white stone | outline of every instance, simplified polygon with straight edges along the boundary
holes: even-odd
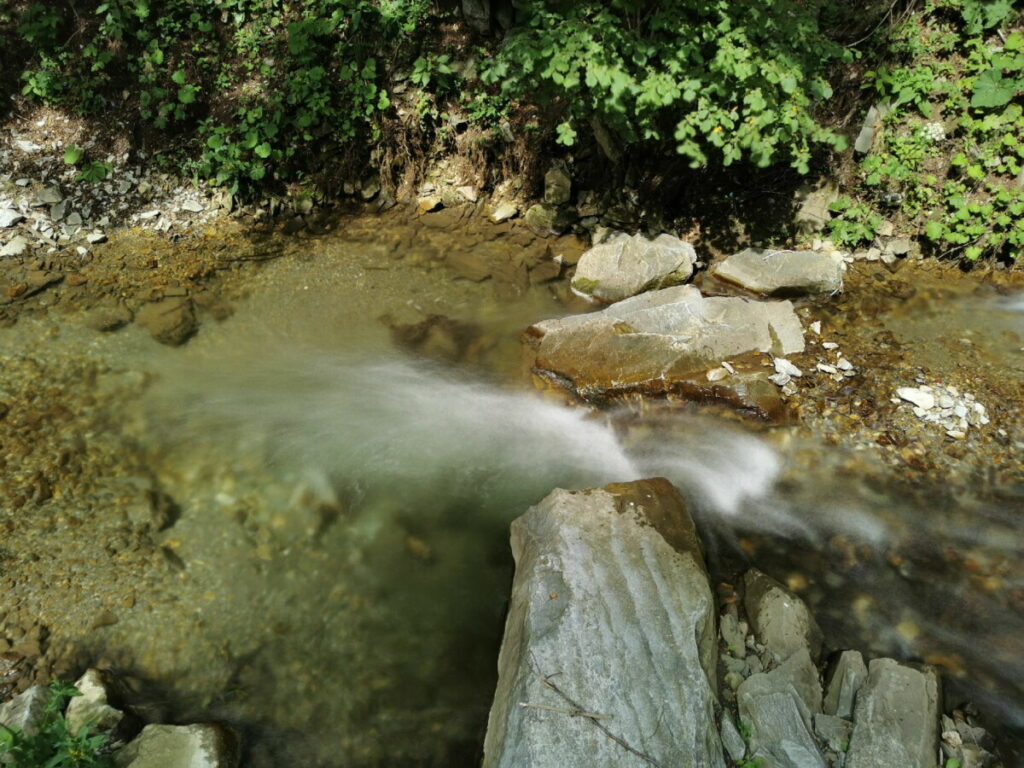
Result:
[[[16,236],[4,246],[0,250],[0,257],[14,257],[23,255],[27,250],[29,243],[25,237],[20,236]]]
[[[11,208],[7,208],[3,209],[0,209],[0,228],[9,228],[23,221],[25,217],[18,211]]]
[[[148,220],[153,219],[161,215],[161,211],[157,209],[153,209],[139,214],[139,218],[143,220]]]
[[[833,350],[838,348],[840,344],[833,342],[823,342],[822,347],[827,350]]]
[[[803,372],[786,358],[776,357],[774,360],[774,368],[778,374],[785,374],[792,377],[799,377],[803,376]]]
[[[897,390],[897,395],[902,399],[913,404],[919,408],[925,410],[929,410],[935,406],[935,397],[928,391],[923,388],[902,387]]]
[[[180,206],[183,210],[196,213],[205,211],[206,207],[201,202],[190,200],[185,202]]]

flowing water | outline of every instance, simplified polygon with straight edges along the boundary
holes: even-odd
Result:
[[[1000,503],[887,484],[885,469],[842,447],[831,447],[788,430],[756,431],[679,406],[595,414],[533,391],[520,368],[518,333],[532,321],[570,311],[548,287],[533,287],[514,300],[496,298],[490,285],[453,280],[444,270],[398,264],[370,272],[360,267],[367,245],[342,240],[321,242],[311,261],[282,260],[263,267],[224,323],[210,323],[183,349],[160,348],[133,328],[102,338],[63,320],[25,321],[8,334],[8,355],[46,343],[54,354],[98,358],[120,377],[143,374],[147,384],[111,407],[124,440],[137,448],[178,511],[176,523],[162,534],[161,546],[177,565],[164,601],[122,616],[96,646],[167,690],[173,717],[218,717],[242,727],[253,766],[455,766],[477,761],[496,676],[496,661],[512,567],[507,544],[509,522],[555,487],[586,487],[662,474],[678,485],[696,509],[715,574],[727,580],[751,562],[794,586],[818,613],[832,646],[945,663],[953,696],[973,698],[1006,735],[1024,727],[1024,628],[1021,573],[1020,495]],[[426,359],[398,345],[378,317],[410,309],[452,317],[474,330],[478,353],[448,362]],[[951,550],[1006,564],[998,585],[964,571],[947,556]],[[1019,297],[991,309],[1011,329],[1021,318]]]

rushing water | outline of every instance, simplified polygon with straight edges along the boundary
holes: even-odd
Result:
[[[265,267],[230,320],[206,326],[180,351],[157,347],[133,328],[102,340],[67,329],[48,343],[153,375],[156,385],[125,419],[125,437],[141,445],[162,487],[177,503],[181,515],[161,541],[181,563],[173,602],[145,616],[126,616],[109,631],[107,645],[132,649],[133,669],[170,690],[175,717],[220,717],[243,728],[252,766],[466,766],[477,760],[496,675],[496,661],[512,568],[507,542],[509,522],[555,487],[585,487],[657,475],[671,479],[693,503],[716,577],[730,579],[750,562],[791,583],[818,613],[832,646],[915,659],[945,660],[955,697],[970,697],[1007,729],[1024,728],[1024,619],[1006,595],[1021,587],[1020,496],[999,504],[943,495],[922,497],[889,486],[882,470],[841,449],[793,439],[787,431],[760,433],[680,407],[598,413],[568,406],[530,390],[519,370],[519,330],[534,320],[568,311],[547,288],[534,287],[517,301],[495,301],[489,286],[454,281],[443,271],[395,265],[371,273],[351,267],[366,246],[340,243],[313,265],[285,259]],[[377,317],[410,309],[446,314],[473,326],[484,351],[469,362],[433,362],[398,348]],[[944,557],[951,549],[1009,563],[1003,584],[972,578]],[[1023,306],[1018,296],[992,310],[1012,329]],[[28,350],[37,343],[25,322],[19,331]],[[906,332],[928,334],[924,321]]]

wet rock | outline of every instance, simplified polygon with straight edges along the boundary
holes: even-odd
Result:
[[[197,325],[192,303],[187,297],[171,297],[144,305],[137,313],[135,321],[148,330],[153,338],[159,342],[171,346],[181,345],[196,329]]]
[[[541,262],[530,269],[529,274],[530,283],[535,285],[557,279],[561,276],[562,264],[554,260],[547,260]]]
[[[571,198],[571,179],[564,167],[557,166],[550,169],[545,175],[545,188],[544,199],[546,203],[553,205],[562,205],[568,203]]]
[[[662,765],[723,766],[722,747],[714,719],[715,641],[714,604],[696,532],[680,495],[666,480],[654,479],[579,492],[556,490],[512,524],[512,544],[517,569],[499,662],[499,680],[486,735],[483,766],[575,768]],[[573,715],[579,710],[599,715],[613,734],[652,761],[633,756],[599,729],[592,718]],[[672,728],[657,728],[656,722],[671,722]]]
[[[621,234],[605,242],[595,246],[581,256],[572,283],[574,290],[607,302],[614,302],[653,288],[659,288],[684,282],[692,276],[696,257],[693,247],[688,243],[668,234],[662,234],[653,239],[638,234],[631,236]]]
[[[105,305],[97,306],[88,312],[85,317],[85,324],[92,329],[103,332],[115,331],[131,322],[133,318],[132,312],[125,305],[118,303],[112,303]]]
[[[933,668],[916,668],[888,659],[875,659],[870,664],[867,678],[857,695],[853,731],[845,764],[846,768],[875,768],[879,766],[899,766],[903,768],[933,768],[936,759],[938,739],[939,691],[937,676]]]
[[[238,736],[232,731],[216,724],[196,724],[184,726],[160,725],[147,725],[140,735],[122,749],[114,753],[114,763],[117,768],[234,768],[239,765]]]
[[[25,217],[21,213],[13,209],[5,208],[0,210],[0,228],[9,228],[23,221]]]
[[[821,691],[817,678],[817,672],[806,649],[801,649],[780,666],[770,672],[752,675],[740,685],[737,691],[737,700],[740,718],[751,727],[750,750],[753,760],[760,758],[779,768],[825,768],[825,763],[813,735],[813,715],[820,711]]]
[[[500,223],[513,218],[518,215],[519,211],[517,206],[511,203],[506,202],[499,205],[490,213],[489,219],[494,223]]]
[[[0,250],[0,257],[16,257],[25,254],[28,249],[29,241],[24,237],[19,235],[14,237],[5,245]]]
[[[713,271],[715,277],[740,286],[750,291],[768,296],[794,296],[808,294],[827,294],[842,291],[842,278],[843,258],[836,252],[805,250],[772,250],[750,248],[725,258]]]
[[[92,732],[111,732],[122,720],[125,714],[109,704],[109,682],[101,671],[89,668],[74,685],[82,695],[74,697],[69,701],[65,716],[68,722],[69,730],[77,734],[82,727],[87,727]]]
[[[569,382],[578,393],[585,394],[680,380],[717,366],[723,360],[757,351],[784,354],[803,350],[803,331],[790,302],[759,302],[740,298],[704,297],[693,286],[678,286],[645,293],[617,303],[599,312],[544,321],[528,328],[526,338],[536,351],[535,367]]]
[[[493,266],[490,259],[478,249],[454,250],[446,255],[446,265],[459,276],[477,282],[484,280],[491,276],[493,270]]]
[[[0,705],[0,724],[8,728],[20,730],[29,736],[36,734],[43,718],[44,710],[50,699],[51,694],[46,687],[37,685],[29,688],[25,691],[4,704]]]
[[[745,591],[744,605],[758,639],[781,660],[803,649],[808,649],[812,658],[817,659],[821,650],[823,637],[820,629],[804,603],[795,595],[773,579],[752,568],[744,577]]]
[[[842,652],[834,666],[828,685],[824,703],[824,713],[848,719],[852,717],[856,695],[867,675],[867,670],[860,652],[851,650]]]
[[[528,229],[536,235],[542,237],[548,237],[560,234],[565,231],[572,222],[572,215],[566,210],[547,204],[536,204],[527,210],[525,217],[525,222]]]
[[[730,759],[735,763],[739,763],[744,757],[746,753],[746,743],[736,727],[727,711],[723,710],[720,721],[720,730],[723,746]]]
[[[181,207],[183,211],[194,213],[200,213],[206,210],[206,206],[202,202],[194,200],[187,200],[182,203]]]

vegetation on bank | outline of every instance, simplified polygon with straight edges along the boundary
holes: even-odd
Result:
[[[56,680],[49,687],[49,697],[32,735],[0,725],[0,763],[15,768],[112,768],[113,764],[108,748],[109,738],[105,735],[91,734],[84,725],[78,733],[72,733],[64,712],[70,699],[82,695],[74,686]]]
[[[498,159],[525,136],[534,153],[577,153],[589,146],[603,162],[619,166],[644,158],[671,158],[697,169],[789,165],[801,173],[840,168],[846,193],[833,206],[832,238],[842,245],[870,244],[884,218],[917,232],[940,253],[973,260],[985,254],[1015,258],[1024,245],[1024,117],[1024,34],[1010,0],[898,0],[851,9],[837,0],[665,0],[530,0],[475,2],[413,0],[89,0],[73,3],[19,0],[0,13],[0,31],[6,42],[0,63],[22,98],[93,116],[116,114],[138,118],[143,137],[167,165],[241,194],[295,183],[331,186],[331,171],[366,174],[373,167],[394,184],[399,166],[468,147],[478,165],[499,167]],[[870,152],[855,154],[845,122],[837,118],[836,100],[852,102],[854,115],[876,102],[883,110]],[[102,160],[71,149],[85,179],[104,177]]]

